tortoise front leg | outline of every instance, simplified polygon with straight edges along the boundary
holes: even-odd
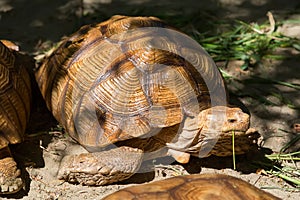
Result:
[[[0,194],[10,194],[18,192],[23,186],[23,182],[21,176],[20,178],[21,173],[19,169],[17,168],[17,164],[13,158],[10,152],[9,147],[5,147],[5,148],[0,149]]]
[[[58,179],[63,179],[70,182],[77,182],[84,185],[103,185],[112,183],[120,181],[127,179],[133,175],[139,168],[141,164],[143,156],[143,151],[139,149],[128,147],[122,146],[124,147],[118,147],[110,150],[99,152],[89,153],[85,153],[77,155],[69,155],[64,157],[61,164],[58,174]]]

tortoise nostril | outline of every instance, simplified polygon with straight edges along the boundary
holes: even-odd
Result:
[[[234,123],[238,120],[231,118],[233,119],[228,119],[229,124],[230,123]]]

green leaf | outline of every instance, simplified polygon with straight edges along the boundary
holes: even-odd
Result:
[[[296,50],[300,51],[300,44],[295,43],[297,44],[292,44],[292,45]]]

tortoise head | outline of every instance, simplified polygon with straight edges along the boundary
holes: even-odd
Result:
[[[167,143],[168,148],[168,154],[174,157],[179,163],[186,163],[189,161],[190,155],[201,157],[206,157],[210,155],[225,156],[232,155],[233,152],[232,147],[232,140],[234,134],[235,150],[234,148],[235,154],[242,154],[248,151],[253,143],[253,140],[258,138],[258,133],[251,128],[249,130],[250,120],[250,116],[239,108],[233,108],[222,106],[217,106],[201,111],[195,118],[186,117],[179,133],[175,140],[170,143]]]

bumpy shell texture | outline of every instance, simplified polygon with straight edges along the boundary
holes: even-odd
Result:
[[[27,121],[28,121],[30,112],[31,94],[30,78],[26,68],[22,65],[24,64],[20,55],[11,48],[6,47],[0,40],[0,149],[6,147],[9,143],[12,144],[18,143],[22,141]],[[8,45],[10,44],[6,42]]]
[[[279,200],[279,198],[259,189],[244,181],[231,176],[229,176],[218,174],[193,174],[195,175],[180,176],[141,185],[128,187],[114,193],[104,198],[103,200],[115,200],[120,199],[133,200],[155,200],[153,199],[161,200],[165,199],[172,200]]]
[[[153,129],[173,126],[181,122],[185,115],[196,115],[202,110],[211,106],[212,102],[223,105],[226,99],[219,98],[218,92],[224,90],[224,84],[219,72],[214,66],[213,62],[204,50],[194,41],[187,36],[154,17],[137,17],[115,16],[110,19],[99,24],[83,26],[80,30],[64,40],[61,44],[47,59],[38,70],[36,74],[36,79],[49,108],[57,119],[76,141],[85,146],[96,147],[102,147],[112,143],[146,135]]]

